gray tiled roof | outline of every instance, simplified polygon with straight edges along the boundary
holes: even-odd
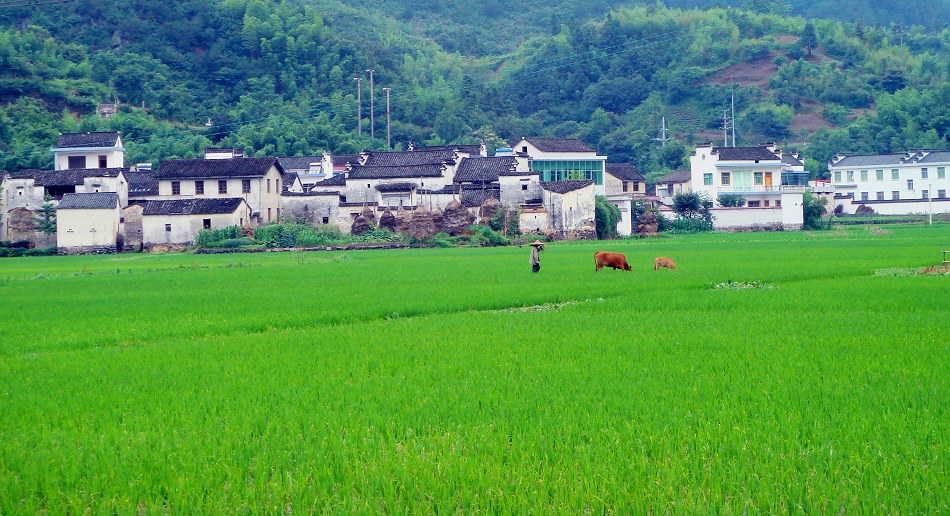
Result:
[[[836,163],[831,164],[831,166],[838,167],[851,167],[895,165],[900,164],[902,159],[907,155],[903,154],[883,154],[881,155],[858,155],[846,156]]]
[[[326,187],[345,186],[346,174],[337,174],[333,176],[322,180],[315,183],[312,187]]]
[[[192,198],[190,199],[156,200],[147,201],[144,207],[143,215],[186,215],[223,214],[232,213],[239,207],[243,200],[242,198]]]
[[[497,181],[499,176],[511,171],[517,166],[517,160],[513,157],[479,157],[475,158],[463,158],[459,165],[454,178],[455,182],[492,182]]]
[[[524,140],[526,140],[539,150],[545,152],[596,152],[594,149],[579,139],[573,138],[553,138],[525,137]]]
[[[713,149],[712,154],[718,154],[720,160],[727,161],[732,161],[779,160],[778,156],[766,147],[762,146],[754,147],[725,147]]]
[[[799,167],[804,165],[803,161],[794,157],[791,153],[783,153],[782,160],[783,163],[788,165],[793,166]]]
[[[456,150],[473,155],[479,155],[481,152],[481,146],[478,144],[462,144],[458,145],[430,146],[419,146],[413,145],[413,146],[410,152],[431,151],[452,151]]]
[[[277,160],[285,170],[309,170],[311,163],[322,163],[322,156],[296,156],[292,157],[278,157]]]
[[[691,170],[675,170],[657,179],[656,182],[657,184],[664,183],[683,183],[687,182],[691,180]]]
[[[408,178],[429,177],[441,177],[443,173],[443,165],[439,164],[426,164],[428,165],[405,166],[353,166],[347,176],[347,180],[374,179]]]
[[[119,201],[118,194],[114,192],[101,192],[97,193],[65,193],[56,210],[71,209],[113,209],[118,207]]]
[[[87,132],[83,133],[60,133],[56,146],[58,148],[98,147],[116,147],[119,136],[119,132]]]
[[[254,158],[210,159],[198,159],[168,160],[161,163],[158,171],[154,173],[155,177],[161,179],[194,178],[252,177],[263,177],[272,166],[277,166],[280,173],[285,172],[275,157],[256,157]]]
[[[594,184],[592,180],[587,179],[585,180],[567,180],[543,182],[540,183],[542,188],[549,191],[562,194],[577,190]]]
[[[285,173],[284,178],[283,185],[283,189],[285,190],[291,187],[294,183],[298,181],[299,177],[297,173]]]
[[[454,163],[455,159],[455,152],[452,150],[444,151],[418,151],[396,152],[384,152],[368,151],[364,166],[372,166],[401,167],[423,165],[432,165],[446,163]]]
[[[72,186],[84,184],[85,177],[95,177],[112,178],[116,177],[121,173],[127,173],[129,169],[125,168],[96,168],[94,169],[70,169],[50,171],[46,170],[25,169],[15,172],[10,175],[10,179],[34,179],[34,184],[38,186]]]
[[[376,189],[381,192],[409,191],[413,190],[416,186],[416,184],[411,182],[396,182],[392,183],[382,183],[377,185]]]
[[[925,156],[917,161],[919,163],[950,163],[950,151],[934,151],[929,153]]]
[[[124,174],[128,182],[128,192],[130,196],[146,196],[159,194],[159,186],[158,182],[154,177],[151,171],[129,171]]]
[[[333,165],[338,166],[342,166],[346,165],[350,163],[359,163],[360,157],[359,155],[351,154],[342,154],[338,155],[331,155],[331,161]]]
[[[641,181],[645,178],[639,173],[634,165],[627,163],[606,163],[605,168],[607,173],[623,181]]]

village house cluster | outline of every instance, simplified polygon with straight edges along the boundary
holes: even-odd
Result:
[[[809,175],[799,157],[770,145],[751,147],[718,147],[702,143],[690,154],[690,170],[674,171],[656,182],[656,195],[648,195],[645,179],[631,164],[612,162],[579,139],[527,137],[489,157],[485,145],[409,146],[406,151],[364,151],[358,154],[285,157],[246,157],[240,149],[208,148],[203,158],[173,160],[125,167],[122,136],[114,132],[62,133],[53,149],[54,170],[24,170],[2,174],[0,240],[30,240],[41,246],[57,246],[61,253],[101,253],[192,243],[200,230],[236,226],[250,229],[263,224],[291,220],[316,225],[333,225],[348,233],[357,217],[368,209],[377,217],[387,212],[405,214],[419,209],[443,210],[452,203],[459,203],[477,217],[486,204],[502,207],[517,218],[523,232],[543,234],[560,239],[579,239],[595,237],[595,196],[604,196],[621,211],[618,234],[630,235],[636,225],[631,204],[638,198],[667,213],[676,193],[696,191],[715,201],[722,194],[740,194],[745,200],[743,207],[713,207],[715,228],[774,227],[801,229],[803,196]],[[810,185],[850,214],[862,203],[882,213],[921,213],[923,204],[938,212],[950,212],[946,169],[950,162],[950,152],[919,151],[900,155],[872,156],[838,156],[830,165],[833,180]],[[45,203],[56,205],[56,235],[37,232],[37,217]]]

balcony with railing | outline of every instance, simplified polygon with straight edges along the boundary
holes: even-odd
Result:
[[[728,185],[717,188],[718,193],[722,194],[726,193],[747,194],[771,194],[794,193],[804,193],[806,186],[796,185],[751,185],[733,186]]]

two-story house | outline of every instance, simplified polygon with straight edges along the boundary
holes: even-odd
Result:
[[[552,181],[586,179],[594,180],[594,190],[597,195],[606,195],[605,178],[606,156],[598,155],[597,151],[579,139],[573,138],[555,138],[523,137],[517,144],[512,147],[513,152],[530,156],[530,170],[538,172],[541,181],[547,182]]]
[[[838,155],[828,165],[836,204],[845,213],[855,213],[859,206],[864,205],[881,214],[914,214],[950,212],[950,177],[946,174],[950,166],[950,151],[938,151],[922,150],[896,154],[868,155]]]
[[[54,170],[79,169],[91,169],[124,168],[124,148],[121,137],[118,132],[86,132],[84,133],[61,133],[55,146],[51,149],[54,155]]]
[[[776,226],[800,229],[803,222],[802,204],[805,187],[799,184],[782,184],[793,180],[790,175],[782,176],[786,166],[782,159],[782,152],[771,145],[744,147],[714,147],[711,143],[699,144],[690,155],[690,170],[692,190],[702,194],[718,204],[719,196],[726,194],[739,195],[745,199],[745,206],[735,207],[718,206],[714,216],[714,226],[719,227]]]
[[[152,173],[158,182],[159,196],[163,198],[243,198],[251,208],[254,217],[260,223],[278,222],[281,217],[281,195],[285,179],[284,171],[275,157],[256,157],[251,158],[167,160],[161,163],[157,171]]]

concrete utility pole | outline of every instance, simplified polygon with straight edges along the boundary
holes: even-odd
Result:
[[[653,140],[660,141],[661,145],[665,145],[668,140],[672,139],[667,137],[667,129],[665,121],[665,115],[661,121],[661,134],[660,138],[656,138]]]
[[[387,149],[391,149],[390,120],[390,94],[391,88],[385,86],[384,90],[386,93],[386,123],[387,145]]]
[[[736,147],[735,126],[735,117],[734,96],[734,83],[731,96],[731,118],[732,140],[732,147]]]
[[[374,69],[365,70],[369,73],[370,79],[370,112],[371,118],[370,123],[371,133],[371,137],[375,138],[374,110],[374,94],[373,90],[374,86]]]
[[[357,84],[357,109],[358,123],[358,133],[360,137],[362,134],[362,129],[361,106],[361,78],[355,77],[352,79],[355,80]]]

